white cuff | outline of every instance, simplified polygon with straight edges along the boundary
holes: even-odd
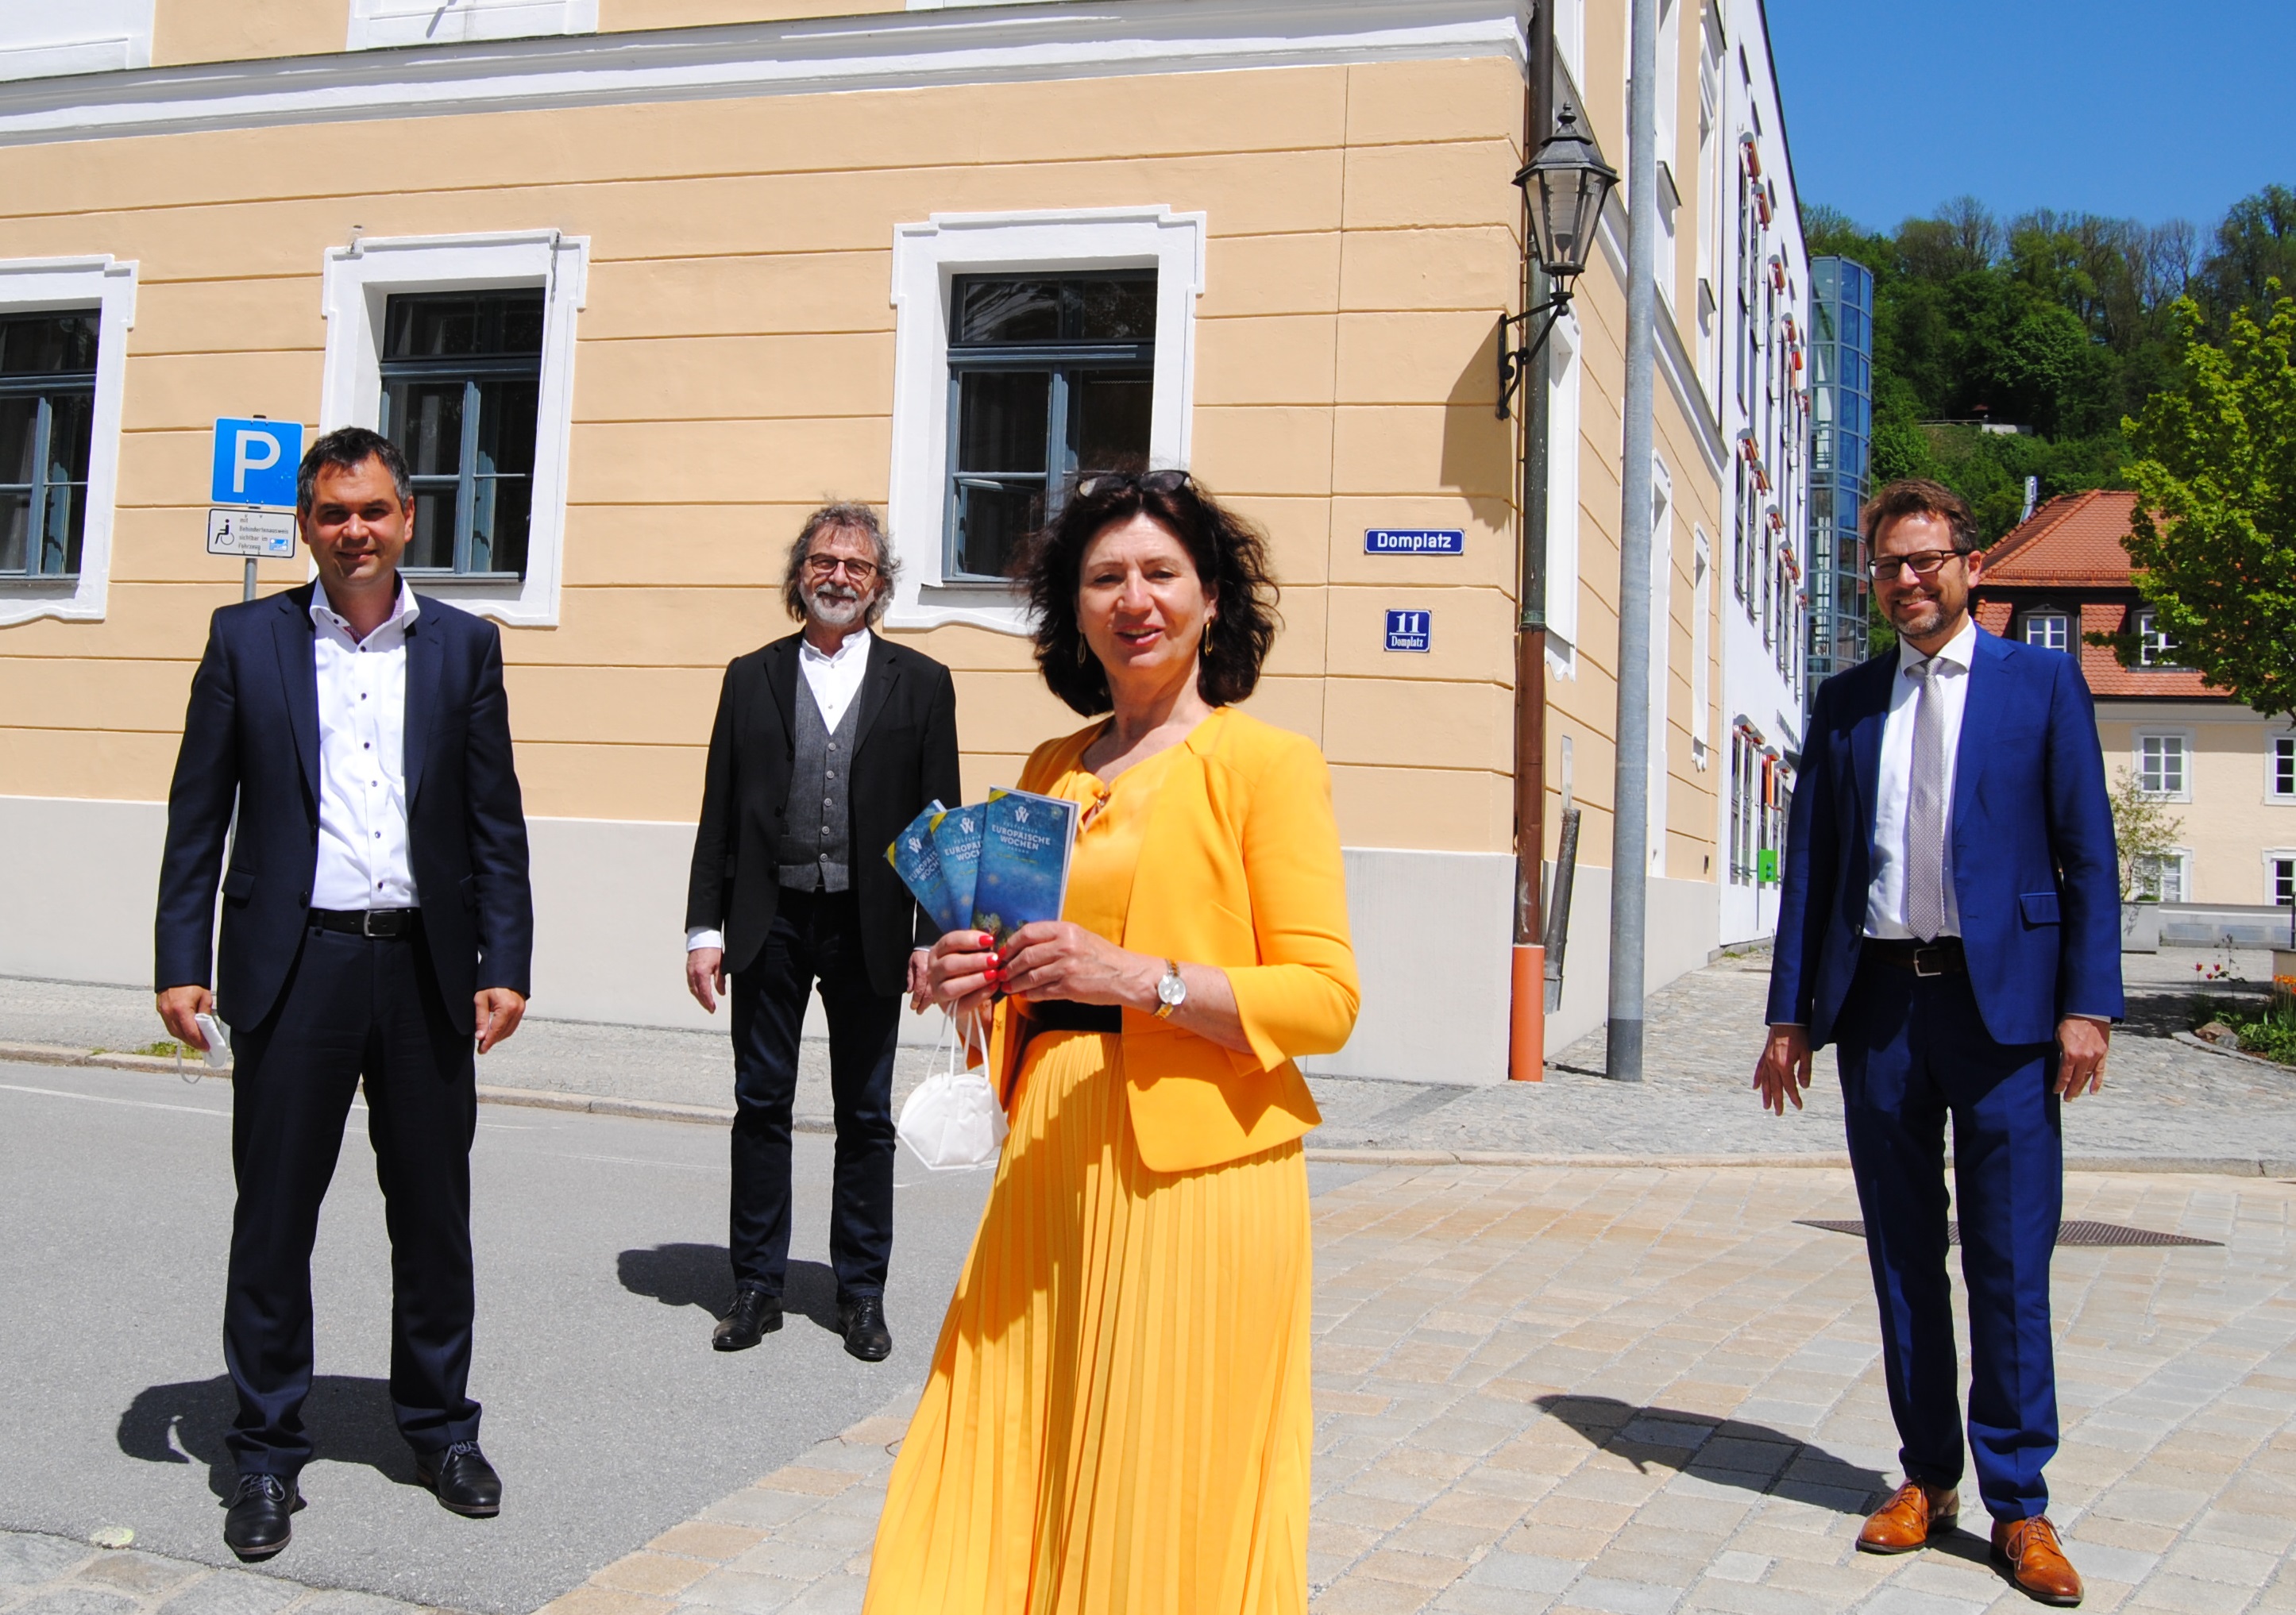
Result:
[[[688,953],[702,948],[713,948],[724,951],[725,941],[722,931],[710,928],[691,928],[686,934],[686,949]]]

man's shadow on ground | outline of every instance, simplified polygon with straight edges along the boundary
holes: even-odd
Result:
[[[236,1397],[227,1375],[205,1380],[153,1386],[139,1392],[119,1419],[116,1436],[119,1449],[128,1456],[153,1463],[206,1463],[209,1489],[219,1498],[229,1498],[236,1486],[237,1466],[225,1442],[236,1412]],[[323,1373],[316,1376],[301,1416],[315,1445],[314,1459],[366,1465],[402,1486],[416,1484],[414,1456],[398,1431],[385,1380]]]
[[[693,1307],[718,1319],[730,1310],[734,1295],[729,1253],[726,1246],[689,1242],[674,1242],[622,1250],[617,1258],[618,1279],[626,1291],[672,1308]],[[792,1259],[788,1264],[783,1301],[785,1313],[801,1316],[831,1332],[841,1334],[837,1308],[837,1284],[833,1270],[823,1263]]]

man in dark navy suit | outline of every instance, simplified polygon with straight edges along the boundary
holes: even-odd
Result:
[[[1983,569],[1970,508],[1944,486],[1916,479],[1880,489],[1863,515],[1878,600],[1898,632],[1899,648],[1826,681],[1817,695],[1793,800],[1768,1006],[1769,1037],[1755,1078],[1767,1107],[1800,1106],[1813,1049],[1836,1044],[1851,1162],[1865,1220],[1906,1482],[1860,1532],[1859,1547],[1877,1554],[1910,1551],[1955,1524],[1964,1455],[1948,1275],[1945,1134],[1949,1118],[1972,1352],[1968,1435],[1997,1562],[2032,1597],[2077,1604],[2082,1586],[2047,1518],[2044,1467],[2058,1446],[2048,1275],[2062,1202],[2060,1104],[2100,1086],[2111,1023],[2122,1015],[2116,851],[2092,701],[2073,658],[1984,634],[1969,617],[1969,593]]]
[[[198,1017],[212,1012],[232,1029],[236,1200],[226,1304],[225,1351],[239,1407],[228,1440],[240,1471],[224,1534],[242,1559],[265,1559],[286,1545],[311,1443],[299,1416],[314,1373],[310,1252],[353,1096],[363,1081],[392,1250],[394,1302],[390,1396],[421,1479],[450,1511],[478,1517],[498,1513],[501,1483],[477,1443],[480,1408],[467,1394],[474,1306],[468,1159],[475,1125],[474,1057],[514,1032],[528,999],[533,927],[525,824],[512,752],[497,628],[407,588],[397,568],[414,530],[407,467],[396,447],[373,431],[346,427],[318,439],[299,466],[298,522],[319,573],[316,584],[217,611],[195,677],[170,796],[156,929],[158,1009],[175,1037],[204,1049]],[[219,948],[214,947],[217,874],[227,848]]]

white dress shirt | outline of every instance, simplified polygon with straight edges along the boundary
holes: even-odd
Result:
[[[850,633],[833,653],[823,653],[808,640],[800,640],[799,664],[826,728],[833,732],[865,680],[872,635],[865,627]],[[692,928],[686,935],[687,952],[704,947],[723,949],[723,931],[716,928]]]
[[[1915,935],[1906,923],[1905,840],[1919,683],[1905,671],[1925,660],[1901,638],[1881,748],[1865,934],[1879,939],[1912,939]],[[1944,936],[1961,936],[1953,872],[1952,808],[1958,748],[1978,629],[1973,619],[1965,619],[1963,627],[1936,654],[1930,681],[1931,698],[1943,701],[1944,778],[1940,791],[1946,806],[1945,844],[1940,869],[1944,888]]]
[[[311,902],[314,907],[334,910],[396,909],[420,906],[411,865],[405,774],[407,631],[421,611],[419,602],[401,579],[394,614],[361,642],[330,604],[323,586],[315,586],[309,612],[314,625],[320,755],[319,838]]]

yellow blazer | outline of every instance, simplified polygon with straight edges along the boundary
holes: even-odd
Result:
[[[1124,1010],[1123,1053],[1130,1120],[1143,1162],[1160,1173],[1210,1168],[1298,1138],[1322,1119],[1294,1059],[1339,1049],[1349,1037],[1361,997],[1349,930],[1342,862],[1325,759],[1308,739],[1222,707],[1184,742],[1149,810],[1120,945],[1134,951],[1226,970],[1252,1052],[1233,1052],[1146,1013]],[[1007,999],[995,1012],[988,1065],[1008,1110],[1013,1103],[1024,1039],[1014,1022],[1024,1008]],[[1037,749],[1020,781],[1022,789],[1044,791],[1074,767],[1102,723]]]

